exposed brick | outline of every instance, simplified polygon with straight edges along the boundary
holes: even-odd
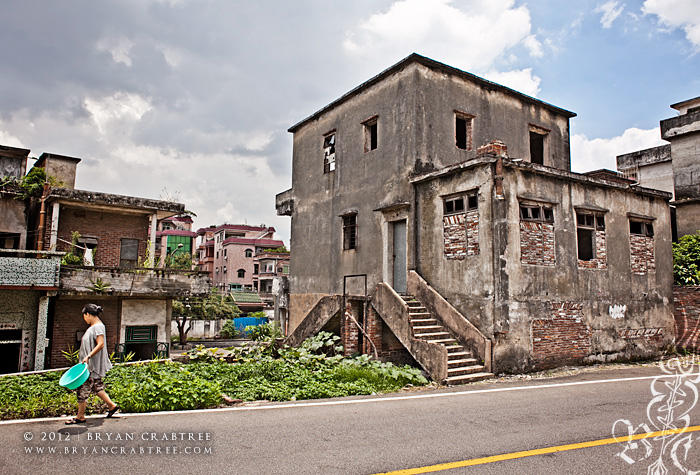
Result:
[[[696,350],[700,350],[700,286],[674,286],[675,320],[675,340],[678,347]]]
[[[554,224],[529,221],[520,221],[521,263],[531,265],[554,266],[555,262]]]
[[[600,230],[595,232],[595,241],[596,247],[595,254],[596,258],[589,260],[578,260],[578,268],[599,269],[603,269],[607,268],[606,234],[604,230]]]
[[[553,302],[551,309],[551,318],[533,320],[531,326],[533,350],[532,349],[533,368],[540,369],[581,362],[591,351],[591,331],[584,321],[582,310],[583,304],[576,302]]]
[[[655,271],[654,240],[654,236],[645,236],[634,234],[630,234],[630,255],[631,269],[634,274],[643,275],[649,272]]]

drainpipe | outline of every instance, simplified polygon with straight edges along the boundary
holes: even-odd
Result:
[[[45,182],[41,199],[41,203],[38,233],[37,250],[39,251],[43,250],[44,244],[44,237],[46,222],[46,200],[50,193],[51,188],[49,183]]]

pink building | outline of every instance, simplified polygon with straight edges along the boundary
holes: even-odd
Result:
[[[242,290],[257,291],[258,280],[255,275],[255,256],[268,249],[276,249],[285,245],[283,241],[275,239],[274,235],[275,231],[273,227],[225,224],[217,227],[200,228],[197,232],[201,239],[198,249],[198,265],[201,270],[208,270],[212,272],[212,285],[223,291]]]

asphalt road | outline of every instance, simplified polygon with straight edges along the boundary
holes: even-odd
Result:
[[[657,415],[669,416],[663,409],[673,406],[672,424],[686,426],[680,415],[687,412],[689,426],[700,424],[700,408],[695,407],[697,391],[694,384],[682,385],[682,392],[674,391],[675,378],[660,379],[651,391],[653,378],[662,374],[658,367],[636,367],[584,373],[567,377],[534,381],[485,383],[431,391],[408,392],[392,395],[275,404],[262,403],[218,410],[142,415],[122,415],[115,419],[90,418],[85,426],[66,426],[59,419],[0,424],[0,469],[4,473],[145,473],[161,474],[199,473],[264,474],[371,474],[409,469],[425,469],[403,473],[552,474],[606,474],[646,473],[649,466],[660,458],[670,473],[682,473],[673,462],[692,470],[700,470],[700,431],[624,443],[607,441],[616,427],[616,436],[627,436],[625,419],[635,428],[644,423],[653,431],[661,428]],[[465,467],[465,461],[562,446],[603,440],[602,445],[523,456]],[[667,405],[673,393],[677,404]],[[634,463],[624,461],[621,453]]]

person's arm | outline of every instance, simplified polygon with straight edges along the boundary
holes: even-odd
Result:
[[[83,359],[83,363],[87,364],[90,358],[101,351],[104,346],[104,335],[97,335],[96,340],[96,345],[90,353]]]

